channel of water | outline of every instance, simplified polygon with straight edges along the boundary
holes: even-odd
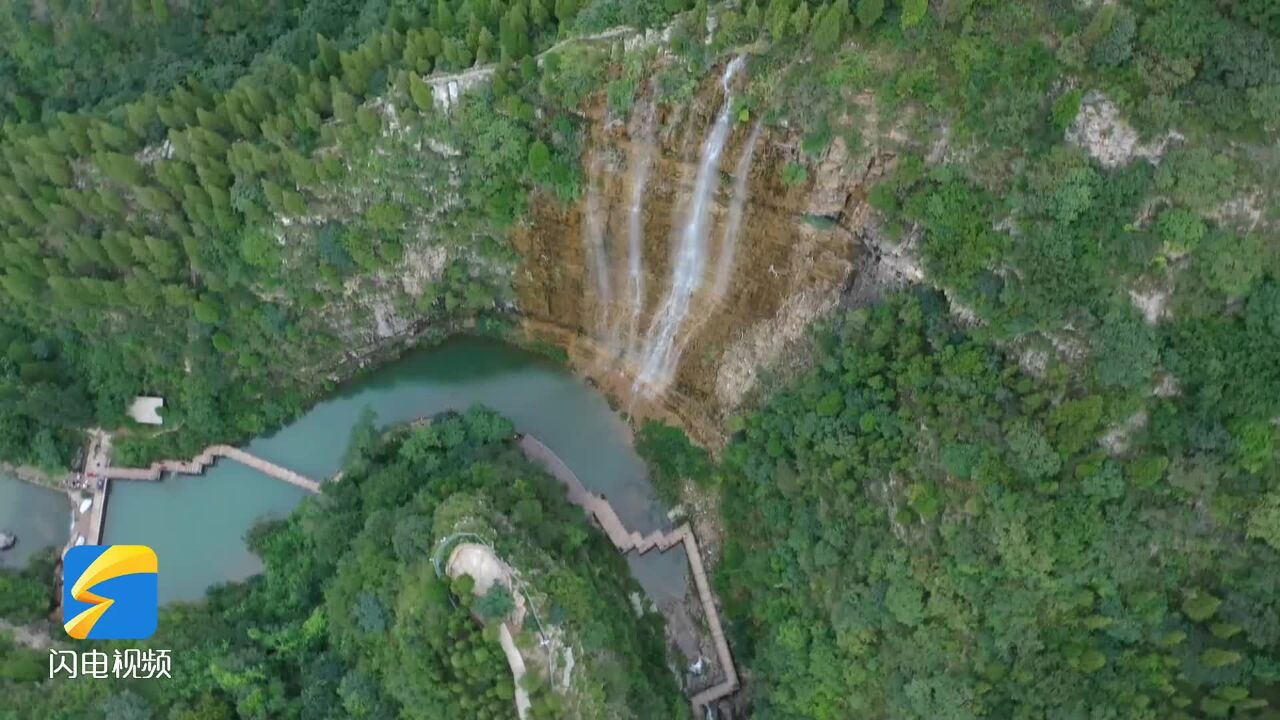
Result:
[[[628,427],[597,392],[557,362],[501,342],[460,337],[433,348],[417,350],[346,385],[296,421],[272,435],[251,441],[245,448],[254,454],[314,478],[327,478],[338,472],[350,430],[366,406],[377,412],[379,423],[389,424],[481,403],[509,416],[518,430],[536,435],[571,467],[589,489],[605,495],[629,528],[644,533],[670,525],[654,496],[644,463],[633,451]],[[162,601],[197,600],[212,583],[242,579],[261,570],[260,562],[244,545],[243,536],[258,518],[285,515],[303,499],[303,491],[232,462],[222,461],[199,477],[168,478],[162,483],[114,482],[107,509],[104,543],[147,543],[160,557],[160,592]],[[687,562],[680,549],[667,553],[628,558],[634,575],[655,602],[671,601],[684,595]],[[62,540],[66,535],[66,503],[51,492],[58,504]]]
[[[47,547],[61,548],[67,541],[70,522],[70,505],[65,495],[57,491],[23,482],[7,474],[0,473],[0,532],[9,532],[18,536],[18,543],[11,550],[0,552],[0,567],[22,567],[35,552]]]

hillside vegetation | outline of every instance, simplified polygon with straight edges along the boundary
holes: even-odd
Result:
[[[493,597],[476,597],[459,582],[438,577],[432,558],[454,546],[441,543],[461,529],[480,534],[526,581],[542,627],[530,619],[516,637],[533,667],[540,628],[576,653],[570,689],[554,692],[536,671],[527,676],[534,705],[530,718],[606,717],[666,720],[687,715],[687,705],[666,665],[660,616],[633,613],[629,595],[640,591],[621,556],[565,497],[561,484],[528,462],[512,441],[511,422],[488,410],[474,409],[464,414],[438,417],[428,426],[395,429],[382,438],[366,423],[356,429],[342,480],[283,520],[256,527],[248,539],[266,566],[261,577],[212,589],[203,604],[166,606],[156,635],[144,644],[99,643],[107,653],[130,646],[172,649],[171,681],[49,681],[41,654],[0,646],[0,718],[212,719],[217,718],[510,718],[515,714],[513,681],[496,638]],[[16,621],[30,616],[1,607]]]
[[[864,234],[917,260],[929,285],[835,317],[815,332],[812,368],[729,426],[736,434],[720,468],[728,544],[721,576],[740,654],[753,672],[755,713],[770,718],[1268,717],[1280,696],[1276,583],[1280,489],[1275,419],[1280,416],[1280,251],[1275,223],[1277,100],[1280,96],[1280,16],[1271,3],[1139,2],[1108,4],[857,1],[820,6],[777,0],[743,13],[733,43],[768,34],[769,75],[756,81],[756,99],[806,132],[797,167],[802,174],[834,143],[892,151],[895,170],[868,197],[876,212]]]
[[[12,40],[0,54],[0,307],[4,362],[0,364],[0,449],[6,458],[54,467],[66,462],[86,425],[119,426],[133,394],[166,396],[166,424],[184,430],[155,438],[137,433],[119,445],[123,460],[136,462],[162,454],[187,454],[208,442],[252,436],[293,416],[320,391],[354,372],[353,363],[415,337],[433,339],[478,321],[482,331],[509,308],[514,256],[506,242],[506,230],[523,214],[529,189],[542,183],[568,200],[576,196],[579,120],[566,105],[598,83],[608,55],[576,50],[567,64],[554,57],[540,67],[531,56],[559,39],[616,22],[653,23],[669,11],[643,3],[599,3],[582,10],[576,0],[354,2],[281,0],[264,3],[14,3],[0,13],[0,34]],[[496,77],[444,114],[423,78],[468,68],[496,63]]]
[[[713,460],[668,426],[647,424],[638,436],[663,496],[719,490],[724,550],[717,581],[751,713],[760,718],[1274,718],[1280,703],[1280,237],[1276,215],[1280,154],[1280,6],[1270,0],[1130,0],[1119,2],[960,0],[755,0],[721,3],[517,0],[280,3],[128,3],[95,16],[77,2],[15,3],[0,14],[0,314],[0,457],[58,465],[89,423],[118,427],[127,398],[142,391],[170,398],[169,435],[132,434],[120,443],[122,462],[248,436],[280,424],[359,363],[407,338],[435,338],[465,328],[498,332],[513,309],[510,278],[521,269],[506,239],[534,201],[572,204],[580,193],[586,107],[621,121],[649,86],[671,107],[687,105],[730,56],[749,54],[734,109],[738,133],[760,118],[787,139],[782,184],[795,189],[820,173],[839,175],[857,216],[806,216],[809,226],[850,232],[870,283],[894,256],[924,279],[857,296],[813,329],[809,361],[776,378],[727,423],[728,448]],[[481,415],[370,447],[338,488],[253,539],[269,565],[264,579],[213,591],[206,606],[173,608],[156,643],[188,648],[187,685],[143,686],[106,699],[100,686],[8,685],[22,703],[58,718],[87,708],[174,707],[174,717],[482,716],[511,710],[496,647],[419,563],[419,541],[445,498],[517,532],[500,548],[590,636],[592,692],[578,699],[604,714],[669,717],[678,710],[651,618],[627,617],[619,561],[501,441],[496,419]],[[428,76],[493,64],[494,75],[442,112]],[[662,46],[623,51],[620,43],[556,43],[621,25],[667,28]],[[14,616],[32,616],[29,575],[6,580],[25,597]],[[870,156],[887,174],[871,187],[857,184]],[[114,71],[96,86],[91,64],[114,60]],[[540,693],[540,712],[556,715],[555,697]]]

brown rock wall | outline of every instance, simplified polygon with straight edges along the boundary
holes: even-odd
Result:
[[[516,279],[518,302],[530,333],[565,347],[575,365],[609,392],[618,404],[636,414],[671,414],[704,443],[718,446],[720,422],[754,382],[754,368],[772,361],[812,318],[834,304],[850,280],[860,249],[856,238],[866,213],[865,194],[893,157],[873,150],[851,153],[840,138],[834,141],[821,159],[805,162],[809,178],[793,187],[782,183],[784,167],[801,160],[798,137],[784,129],[766,126],[758,142],[749,180],[749,192],[730,283],[725,296],[715,303],[710,291],[732,192],[732,173],[750,132],[750,123],[736,123],[724,153],[707,242],[710,251],[702,290],[695,298],[682,334],[684,350],[672,387],[657,401],[631,395],[635,366],[625,354],[626,340],[599,336],[600,315],[611,329],[625,326],[629,310],[626,305],[630,159],[636,157],[632,124],[596,118],[584,157],[593,157],[599,208],[604,215],[605,243],[615,302],[602,308],[588,271],[589,262],[583,240],[585,198],[567,207],[546,196],[534,198],[531,221],[514,234],[514,245],[524,258]],[[669,288],[672,256],[698,167],[698,151],[723,97],[713,72],[689,108],[658,107],[655,151],[645,193],[643,256],[645,303],[640,328],[644,331]]]

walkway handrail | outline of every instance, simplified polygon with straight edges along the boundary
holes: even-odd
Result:
[[[155,462],[145,468],[130,468],[108,467],[103,472],[106,478],[118,480],[157,481],[166,473],[193,475],[202,475],[206,468],[221,458],[230,459],[272,477],[289,483],[313,493],[320,493],[320,483],[298,473],[234,447],[220,444],[210,446],[189,461],[179,460],[163,460]]]
[[[740,682],[720,620],[694,532],[687,522],[667,533],[656,531],[647,536],[627,530],[608,501],[585,488],[576,475],[556,454],[534,436],[520,433],[518,444],[526,458],[540,465],[550,474],[565,485],[569,501],[581,507],[601,528],[619,551],[643,554],[655,548],[664,552],[677,545],[684,547],[718,659],[725,676],[723,682],[699,692],[691,700],[695,711],[733,693]],[[157,481],[166,473],[198,475],[219,458],[227,458],[316,494],[321,490],[319,482],[229,445],[211,445],[190,461],[160,460],[145,468],[106,468],[103,473],[107,479]],[[413,422],[430,422],[428,417]]]
[[[655,532],[646,537],[627,531],[609,502],[586,489],[570,468],[543,443],[531,435],[523,434],[519,438],[519,447],[529,460],[539,463],[546,471],[565,485],[569,500],[584,509],[601,527],[621,552],[635,551],[641,555],[657,546],[661,552],[683,543],[719,662],[724,670],[725,680],[693,696],[691,702],[695,711],[733,693],[737,689],[739,681],[732,655],[725,636],[694,532],[687,522],[668,533]]]

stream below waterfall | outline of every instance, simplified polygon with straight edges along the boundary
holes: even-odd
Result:
[[[645,465],[632,448],[629,429],[601,395],[555,361],[504,343],[476,338],[457,338],[435,348],[417,350],[346,385],[289,426],[244,446],[251,453],[314,478],[327,478],[338,472],[350,430],[366,406],[376,412],[380,424],[389,424],[481,403],[509,416],[518,430],[535,435],[569,465],[588,488],[607,497],[629,529],[645,533],[670,525],[654,496]],[[104,543],[143,543],[155,549],[160,559],[160,600],[198,600],[210,584],[244,578],[261,570],[260,561],[244,546],[243,535],[259,517],[285,515],[305,496],[301,490],[224,459],[201,476],[168,478],[162,483],[114,482],[107,508]],[[685,592],[687,562],[679,548],[667,553],[628,557],[634,575],[656,604],[679,599]],[[65,504],[59,522],[65,524]]]

